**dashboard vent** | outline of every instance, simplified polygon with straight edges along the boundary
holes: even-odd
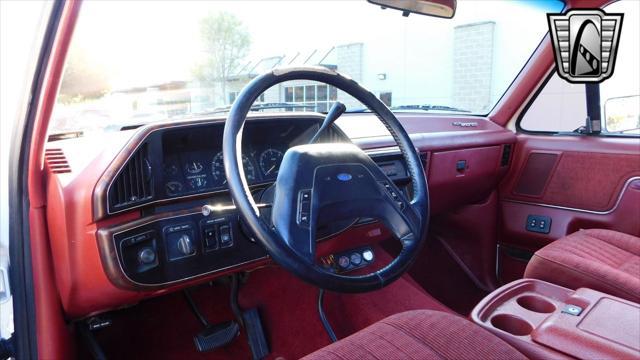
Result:
[[[55,174],[70,173],[71,169],[62,149],[56,148],[50,148],[45,150],[45,161],[46,165],[51,172]]]
[[[503,147],[502,157],[501,158],[501,164],[500,162],[501,167],[507,166],[509,163],[511,155],[512,149],[512,144],[505,144]]]
[[[148,144],[143,144],[126,163],[114,180],[110,187],[108,196],[111,210],[119,210],[123,208],[142,203],[153,198],[154,188],[151,165],[148,159]]]

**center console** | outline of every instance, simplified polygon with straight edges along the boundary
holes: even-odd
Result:
[[[474,322],[502,338],[532,359],[561,359],[568,358],[591,359],[621,359],[640,358],[640,305],[632,302],[593,290],[584,288],[573,290],[535,279],[523,279],[508,284],[496,290],[480,302],[471,313],[471,317]]]

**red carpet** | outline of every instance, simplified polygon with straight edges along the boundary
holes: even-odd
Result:
[[[262,318],[268,334],[273,357],[281,356],[287,359],[296,359],[329,344],[329,339],[319,319],[317,308],[318,289],[304,283],[280,268],[272,267],[259,270],[252,274],[248,282],[242,289],[240,295],[241,306],[246,308],[256,306],[261,310]],[[431,297],[408,277],[403,277],[385,288],[377,291],[364,294],[348,294],[326,293],[324,307],[328,318],[338,338],[345,337],[375,322],[395,313],[416,309],[427,309],[451,311]],[[379,262],[385,253],[376,252]]]
[[[244,333],[228,346],[208,353],[197,353],[191,337],[203,328],[190,311],[182,293],[175,293],[146,301],[134,307],[115,312],[111,316],[114,325],[95,333],[109,359],[187,359],[247,359],[251,356]],[[257,306],[260,311],[271,350],[271,358],[296,359],[330,343],[319,319],[317,309],[318,289],[302,282],[279,267],[272,266],[254,271],[240,289],[239,303],[245,309]],[[384,289],[366,294],[346,294],[326,293],[325,310],[337,336],[342,338],[392,314],[415,309],[427,309],[451,311],[435,300],[407,276],[405,276]],[[229,306],[229,288],[223,285],[203,286],[193,289],[192,294],[200,309],[213,324],[233,319]],[[377,251],[378,263],[389,255]],[[80,354],[88,354],[81,350]]]
[[[475,305],[487,295],[485,291],[478,288],[446,250],[440,242],[434,239],[427,244],[416,262],[409,271],[410,276],[423,288],[427,291],[434,297],[458,313],[464,316],[468,316]]]

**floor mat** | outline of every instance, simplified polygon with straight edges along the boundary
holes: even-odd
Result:
[[[182,294],[174,293],[146,301],[134,307],[112,313],[113,326],[95,332],[109,359],[174,359],[178,358],[199,359],[250,359],[250,352],[244,333],[227,347],[207,353],[197,353],[193,343],[193,335],[203,328],[190,311]],[[329,344],[329,339],[319,319],[317,308],[318,289],[303,282],[279,267],[269,266],[252,272],[241,288],[239,296],[240,305],[245,309],[258,306],[271,350],[270,359],[296,359]],[[421,287],[407,275],[383,289],[365,294],[348,294],[326,293],[324,308],[338,338],[345,337],[375,322],[395,313],[416,309],[451,311],[427,294]],[[194,287],[192,294],[200,309],[213,324],[233,319],[229,304],[229,287],[221,285]],[[383,253],[377,255],[379,259],[388,255]]]

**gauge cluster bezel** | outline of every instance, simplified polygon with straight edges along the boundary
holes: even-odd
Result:
[[[97,184],[94,193],[93,219],[97,220],[107,216],[139,208],[145,208],[152,205],[172,202],[178,199],[193,199],[229,191],[226,186],[206,186],[198,190],[177,192],[168,197],[165,187],[170,180],[164,175],[165,159],[171,155],[164,143],[168,136],[173,133],[207,134],[207,128],[209,132],[206,144],[197,150],[208,149],[208,156],[201,161],[205,171],[211,171],[211,160],[221,149],[225,118],[219,117],[149,124],[138,129],[114,160]],[[114,180],[135,154],[143,145],[148,149],[150,166],[154,182],[154,197],[126,206],[113,208],[107,200],[111,191]],[[304,125],[310,139],[325,118],[322,114],[293,112],[291,113],[272,113],[250,114],[247,119],[247,129],[256,126],[265,129],[291,124]],[[263,131],[257,131],[252,140],[251,130],[247,130],[243,136],[243,141],[253,145],[242,151],[248,155],[252,151],[252,164],[256,172],[260,172],[259,157],[262,152],[254,153],[259,150],[263,151],[269,148],[274,148],[284,153],[291,146],[299,145],[286,140],[289,134],[281,133],[283,139],[273,138]],[[334,126],[325,134],[323,141],[338,142],[349,142],[350,140],[339,128]],[[248,184],[251,188],[264,186],[275,182],[276,173],[267,177],[259,176],[257,180]],[[183,171],[182,164],[178,164],[176,171]],[[216,129],[217,134],[211,133],[211,129]],[[184,187],[184,180],[180,185]]]

